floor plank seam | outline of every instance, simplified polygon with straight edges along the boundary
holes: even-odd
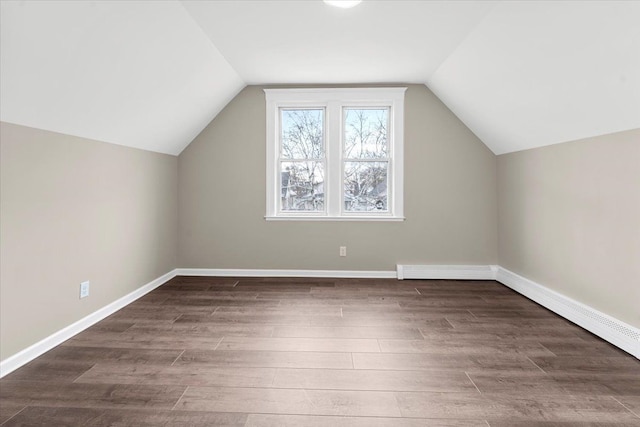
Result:
[[[542,372],[546,374],[548,373],[545,371],[532,360],[529,356],[525,356],[527,360],[528,360]]]
[[[447,317],[444,317],[444,320],[450,325],[452,329],[456,329],[456,328]]]
[[[476,384],[472,379],[468,372],[465,371],[465,374],[467,377],[471,382],[474,386],[480,395],[482,393],[479,388],[478,388]]]
[[[183,349],[181,352],[175,359],[171,364],[170,366],[174,366],[176,362],[177,362],[186,351],[186,349]]]
[[[537,343],[546,350],[548,351],[555,356],[558,357],[558,354],[555,353],[546,346],[543,344],[539,342]]]
[[[174,405],[172,406],[171,411],[174,411],[181,400],[184,397],[188,390],[190,386],[186,386],[185,389]]]
[[[220,344],[221,344],[225,337],[223,336],[219,341],[213,350],[214,351],[216,351],[218,348]]]
[[[121,332],[123,333],[127,332],[137,324],[135,323],[133,323],[124,330]]]
[[[614,396],[610,396],[612,399],[618,403],[623,407],[634,415],[638,418],[640,418],[640,415],[635,412],[635,411],[628,407]]]
[[[274,386],[275,380],[279,374],[280,368],[275,368],[274,370],[274,374],[273,374],[269,388],[277,388],[275,387]]]
[[[398,412],[400,418],[406,418],[402,412],[402,408],[399,401],[398,400],[398,393],[396,393],[394,392],[393,394],[396,405]]]
[[[72,380],[71,383],[77,383],[75,382],[85,374],[95,367],[96,364],[93,364],[93,365],[83,372],[81,373]]]
[[[256,411],[254,412],[235,412],[238,413],[243,413],[247,415],[283,416],[284,417],[297,416],[321,418],[344,418],[367,419],[380,419],[385,420],[390,418],[394,419],[398,419],[422,421],[426,421],[451,420],[451,418],[418,417],[414,416],[392,415],[347,415],[325,414],[290,413],[262,412]],[[460,418],[455,420],[462,420],[469,421],[474,419],[472,418]],[[225,412],[216,412],[220,414]],[[481,420],[487,423],[489,421]]]
[[[10,420],[14,418],[26,409],[27,409],[28,405],[25,405],[22,409],[13,415],[2,423],[1,422],[0,426],[6,425]]]

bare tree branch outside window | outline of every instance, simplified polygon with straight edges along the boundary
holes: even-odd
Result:
[[[280,164],[281,186],[281,210],[286,211],[324,211],[324,186],[325,160],[324,133],[324,109],[281,109],[281,160]]]
[[[385,108],[373,108],[369,109],[357,108],[344,108],[344,115],[344,207],[345,211],[388,211],[387,201],[388,173],[389,166],[388,137],[389,110]]]

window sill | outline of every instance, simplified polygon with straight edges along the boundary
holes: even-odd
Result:
[[[405,221],[406,217],[388,216],[295,216],[264,216],[265,220],[270,221],[362,221],[367,222],[371,221],[384,222],[400,222]]]

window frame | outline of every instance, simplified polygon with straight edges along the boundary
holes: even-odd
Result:
[[[377,87],[375,88],[324,88],[264,89],[266,101],[266,212],[265,219],[269,220],[372,221],[404,221],[403,202],[404,127],[404,94],[407,87]],[[387,141],[388,145],[387,196],[387,211],[346,211],[344,204],[344,128],[346,108],[389,108]],[[324,109],[323,126],[323,138],[325,166],[324,177],[324,211],[282,211],[280,204],[281,179],[280,168],[281,109],[296,109],[308,109],[316,108]]]

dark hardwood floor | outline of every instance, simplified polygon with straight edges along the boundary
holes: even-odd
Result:
[[[370,279],[236,278],[178,277],[0,380],[0,423],[4,426],[395,426],[509,426],[640,426],[640,361],[493,281],[405,281]]]

